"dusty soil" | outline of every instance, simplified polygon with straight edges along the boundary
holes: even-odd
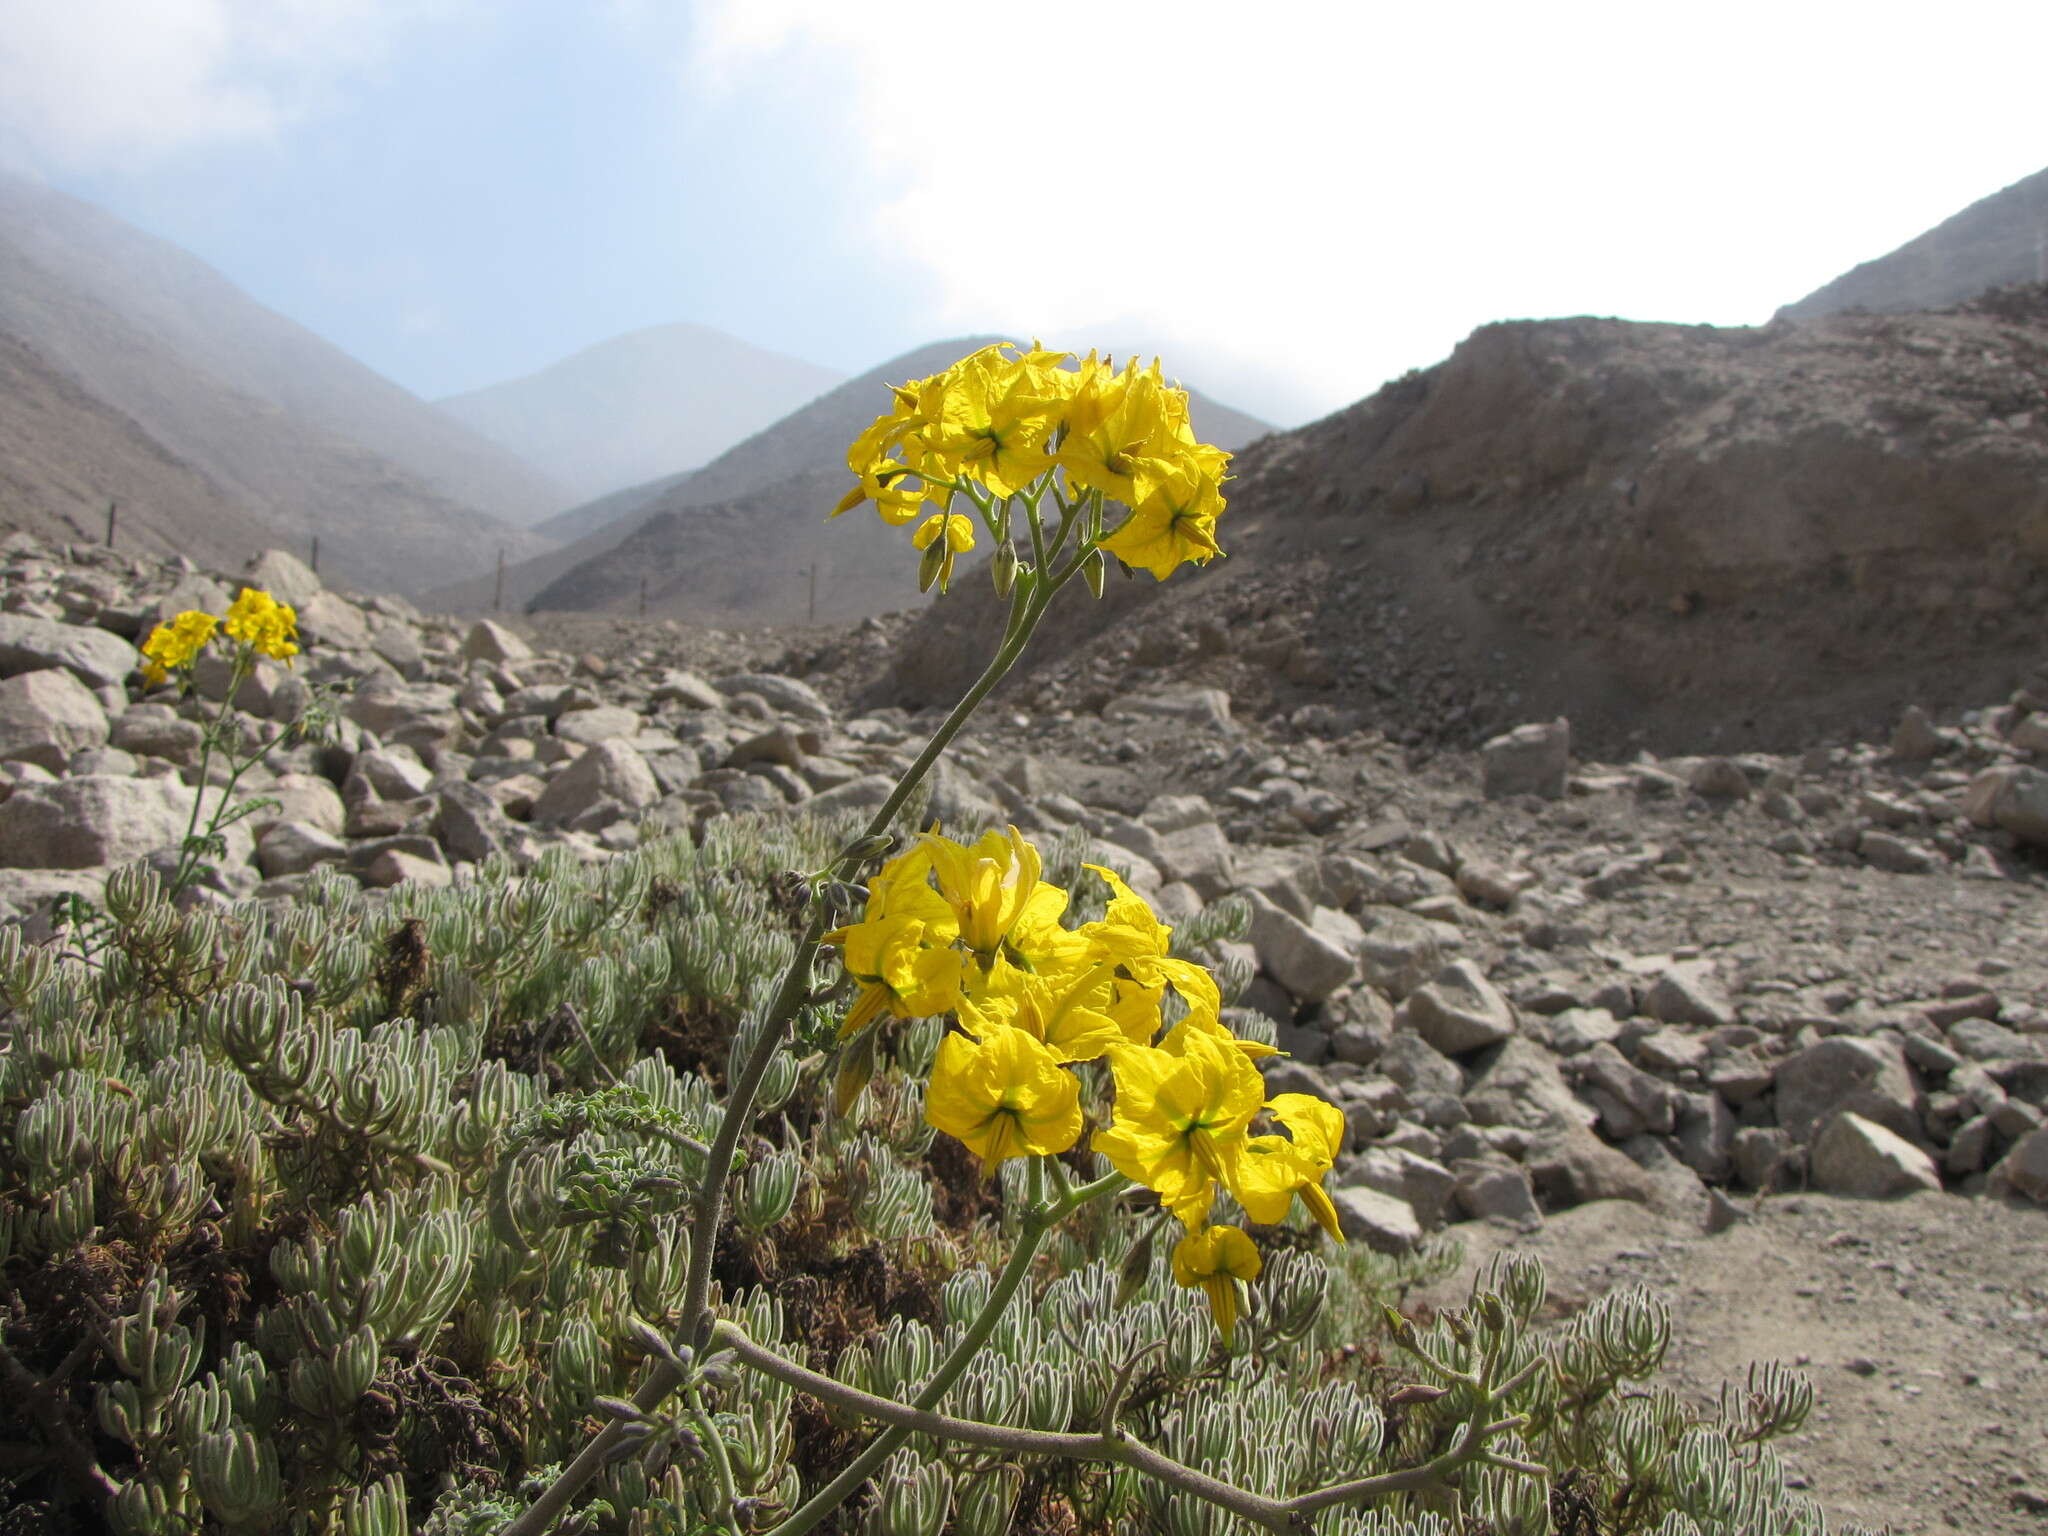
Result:
[[[1635,1205],[1606,1200],[1555,1215],[1533,1236],[1475,1222],[1451,1229],[1467,1246],[1463,1270],[1426,1293],[1439,1305],[1462,1302],[1477,1266],[1503,1246],[1536,1253],[1547,1263],[1554,1311],[1567,1314],[1617,1285],[1643,1284],[1667,1301],[1675,1320],[1665,1380],[1705,1408],[1715,1405],[1722,1380],[1742,1381],[1750,1361],[1777,1360],[1802,1368],[1816,1385],[1817,1405],[1804,1430],[1779,1445],[1795,1481],[1820,1501],[1830,1518],[1931,1536],[2037,1536],[2048,1529],[2048,1212],[1944,1194],[1884,1204],[1800,1193],[1744,1203],[1745,1218],[1717,1235]]]

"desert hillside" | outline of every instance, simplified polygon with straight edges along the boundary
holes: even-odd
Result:
[[[1998,286],[2048,282],[2048,170],[2043,170],[1979,201],[1887,255],[1863,263],[1779,312],[1781,318],[1806,319],[1850,309],[1883,312],[1934,309],[1966,301]]]
[[[1039,671],[1054,694],[1079,696],[1134,663],[1162,676],[1223,683],[1245,704],[1282,712],[1317,702],[1397,732],[1470,741],[1518,720],[1564,713],[1608,751],[1649,743],[1675,750],[1791,741],[1891,718],[1906,701],[2006,687],[2040,656],[2038,616],[2048,599],[2048,288],[2009,289],[1953,311],[1724,329],[1589,319],[1498,324],[1479,329],[1442,365],[1404,377],[1346,411],[1253,445],[1237,459],[1222,535],[1228,555],[1194,580],[1121,582]],[[897,654],[876,696],[916,706],[948,696],[962,677],[999,615],[978,582],[968,603],[920,621]]]

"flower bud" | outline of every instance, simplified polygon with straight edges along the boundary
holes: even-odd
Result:
[[[1092,550],[1083,565],[1083,574],[1092,595],[1099,600],[1104,594],[1106,575],[1106,562],[1101,550]]]

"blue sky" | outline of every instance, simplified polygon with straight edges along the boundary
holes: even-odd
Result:
[[[2048,163],[2037,62],[2048,53],[2048,6],[2023,3],[1722,5],[1265,3],[1044,0],[1029,10],[911,0],[0,0],[0,157],[200,254],[256,296],[429,398],[523,373],[625,329],[684,319],[853,373],[944,335],[991,329],[1160,349],[1170,371],[1284,425],[1341,406],[1493,319],[1592,312],[1681,321],[1760,323],[1779,305]]]

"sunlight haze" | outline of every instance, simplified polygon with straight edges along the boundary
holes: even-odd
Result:
[[[426,398],[491,385],[638,326],[687,320],[849,374],[946,335],[998,330],[1070,347],[1145,347],[1213,395],[1283,426],[1324,414],[1443,354],[1486,321],[1589,313],[1681,322],[1761,324],[1780,306],[2043,166],[2038,63],[2048,46],[2048,13],[2036,4],[1647,6],[1039,4],[1025,24],[1013,8],[754,0],[566,6],[474,0],[72,0],[62,7],[15,2],[0,12],[0,159],[196,252],[258,297]]]

